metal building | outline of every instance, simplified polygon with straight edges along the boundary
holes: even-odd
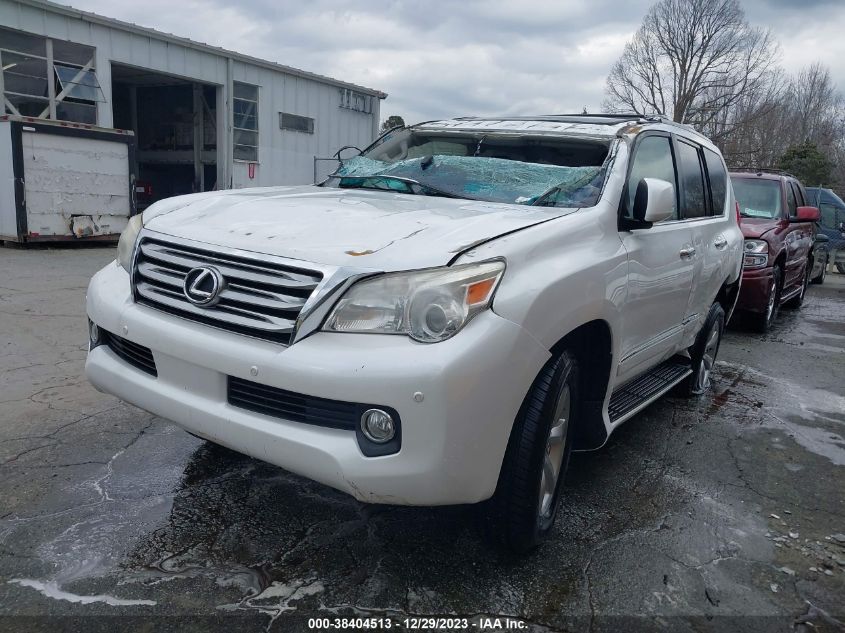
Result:
[[[0,92],[4,114],[133,131],[135,135],[135,151],[128,153],[137,209],[163,197],[197,191],[255,186],[308,183],[330,171],[334,165],[315,162],[315,157],[329,157],[343,145],[366,146],[377,135],[382,92],[42,0],[0,0]]]

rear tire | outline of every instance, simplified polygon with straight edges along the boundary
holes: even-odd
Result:
[[[759,332],[764,333],[768,332],[776,318],[778,313],[782,286],[782,274],[779,267],[775,267],[770,285],[766,309],[761,313],[753,313],[753,320],[755,328]]]
[[[725,313],[720,303],[713,303],[709,311],[706,320],[693,345],[689,350],[692,361],[691,367],[694,373],[680,383],[679,388],[682,395],[691,396],[698,396],[709,390],[711,383],[711,374],[716,360],[725,326]]]
[[[836,263],[835,266],[837,271],[841,274],[845,274],[845,264]]]
[[[575,355],[568,349],[545,366],[534,382],[515,420],[502,466],[495,494],[488,504],[489,525],[496,540],[511,550],[522,553],[533,549],[551,532],[556,516],[572,446],[573,432],[579,411],[579,371]]]
[[[829,263],[828,258],[825,258],[824,264],[821,268],[821,272],[815,277],[811,279],[811,283],[820,285],[823,284],[826,277],[827,268]]]

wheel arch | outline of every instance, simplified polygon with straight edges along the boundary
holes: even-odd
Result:
[[[556,357],[565,349],[571,349],[576,356],[581,376],[581,389],[580,418],[575,427],[573,450],[590,450],[598,448],[604,444],[608,435],[603,413],[612,365],[612,331],[608,322],[601,319],[595,319],[579,326],[558,340],[551,348],[552,358]]]
[[[715,302],[720,304],[725,314],[725,322],[727,323],[731,317],[738,299],[740,288],[741,276],[732,282],[730,278],[726,278],[716,295]]]

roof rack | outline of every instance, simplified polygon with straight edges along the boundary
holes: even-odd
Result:
[[[742,172],[762,174],[772,174],[795,178],[797,179],[791,172],[777,168],[773,168],[750,166],[739,166],[730,168],[730,171],[737,172]]]
[[[473,116],[457,117],[453,120],[470,121],[493,121],[497,120],[518,121],[538,121],[606,125],[615,125],[631,121],[644,121],[659,120],[649,115],[644,115],[636,113],[616,114],[603,113],[595,114],[571,113],[573,114],[558,114],[523,116],[514,116],[510,115],[500,116]]]

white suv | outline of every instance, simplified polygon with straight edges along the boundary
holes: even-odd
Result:
[[[570,451],[599,448],[618,425],[677,384],[692,394],[706,389],[725,323],[737,299],[743,248],[731,186],[719,150],[692,129],[653,116],[563,116],[501,119],[467,118],[425,123],[388,132],[320,185],[223,191],[177,197],[157,203],[132,220],[120,240],[117,260],[95,275],[88,290],[91,347],[85,371],[94,386],[185,427],[191,433],[332,486],[366,502],[419,505],[484,502],[503,541],[520,551],[534,546],[552,527]]]

